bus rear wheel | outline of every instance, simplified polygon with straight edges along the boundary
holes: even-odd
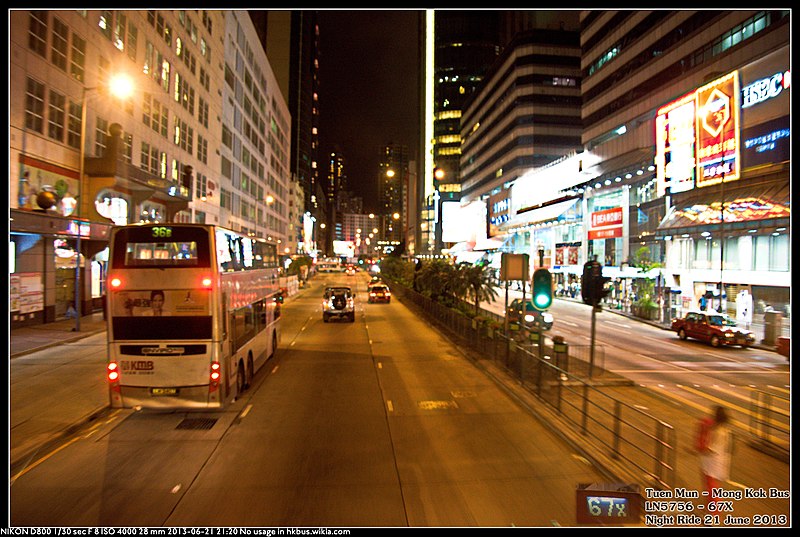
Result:
[[[273,331],[272,336],[272,344],[270,358],[274,357],[277,350],[277,336],[276,332]]]
[[[240,362],[237,369],[237,397],[245,391],[247,387],[245,372],[243,363]]]

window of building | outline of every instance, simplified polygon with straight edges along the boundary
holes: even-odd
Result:
[[[69,31],[67,25],[62,22],[59,18],[55,17],[53,19],[51,58],[52,64],[66,73],[67,67],[67,60]]]
[[[29,40],[28,45],[30,49],[44,58],[46,58],[47,44],[47,29],[48,11],[35,11],[30,11],[29,20]]]
[[[138,31],[136,27],[132,24],[127,24],[127,46],[128,56],[132,61],[136,62],[136,49],[137,45]]]
[[[86,44],[85,40],[73,33],[72,38],[70,72],[71,76],[80,82],[84,81],[85,52]]]
[[[112,42],[117,49],[121,51],[125,50],[126,29],[127,21],[127,17],[125,13],[121,11],[117,13],[116,21],[114,26]]]
[[[64,138],[66,115],[66,100],[65,96],[51,89],[49,95],[48,128],[48,136],[53,139],[63,143]]]
[[[31,78],[27,78],[26,93],[25,124],[27,129],[43,134],[44,116],[44,108],[45,88],[43,84]]]
[[[67,124],[67,145],[76,149],[80,149],[81,137],[81,103],[76,103],[71,101],[69,105],[69,114]]]
[[[112,39],[113,11],[109,10],[103,10],[101,12],[98,24],[101,34],[109,40],[113,40]]]
[[[109,126],[108,121],[102,118],[96,118],[95,135],[95,156],[100,157],[104,156],[106,151],[107,145],[108,128]]]
[[[207,164],[208,141],[201,136],[198,136],[198,151],[197,156],[198,160],[199,160],[205,164]]]

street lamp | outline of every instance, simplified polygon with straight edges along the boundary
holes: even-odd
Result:
[[[99,88],[99,86],[91,87],[81,86],[81,114],[78,188],[76,209],[76,217],[80,218],[82,214],[82,208],[84,201],[82,195],[84,176],[85,172],[87,107],[88,97],[88,92]],[[75,280],[74,284],[75,290],[75,302],[76,322],[74,331],[79,332],[82,309],[80,288],[81,276],[81,225],[79,220],[77,227]],[[133,84],[129,76],[121,73],[110,78],[108,86],[111,94],[123,100],[129,97],[133,91]]]

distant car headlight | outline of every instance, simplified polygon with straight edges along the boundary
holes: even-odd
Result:
[[[727,332],[723,335],[727,338],[731,338],[735,337],[735,334],[731,332]]]
[[[548,313],[543,313],[543,315],[542,316],[545,323],[552,323],[554,318],[553,318],[552,314]]]
[[[534,322],[535,318],[534,315],[530,314],[526,314],[524,317],[525,322],[529,323]]]

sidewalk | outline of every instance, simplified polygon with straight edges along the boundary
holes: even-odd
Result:
[[[9,355],[11,359],[50,347],[77,340],[106,330],[106,322],[101,311],[81,317],[80,323],[80,332],[75,331],[76,319],[70,319],[44,324],[14,329],[10,330],[9,345]]]

